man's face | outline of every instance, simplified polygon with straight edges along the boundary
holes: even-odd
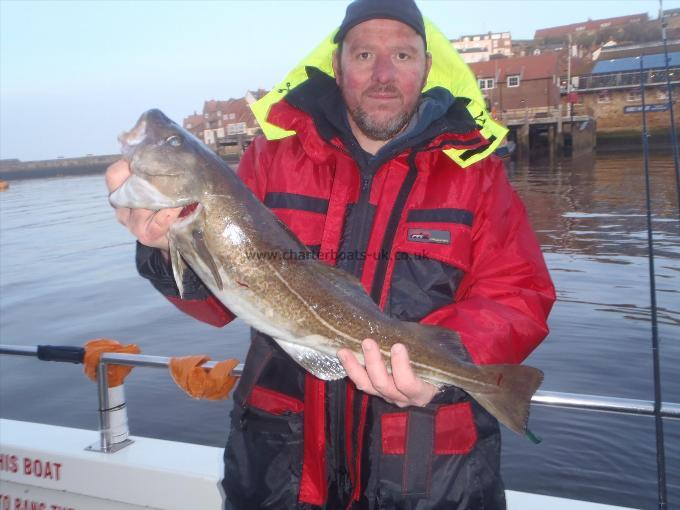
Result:
[[[397,21],[386,19],[374,19],[359,24],[351,29],[344,38],[341,55],[335,54],[333,62],[336,78],[350,115],[350,121],[370,139],[384,141],[390,140],[404,128],[415,111],[431,65],[430,55],[426,53],[423,39],[409,26]]]

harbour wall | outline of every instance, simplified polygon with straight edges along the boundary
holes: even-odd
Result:
[[[109,165],[121,158],[120,154],[112,155],[90,156],[75,158],[62,158],[51,160],[29,161],[22,161],[15,159],[0,160],[0,180],[6,181],[39,178],[96,174],[103,174]],[[234,170],[240,159],[238,155],[221,156]]]
[[[50,177],[95,174],[104,173],[107,167],[122,156],[118,154],[114,155],[90,156],[74,158],[62,158],[51,160],[28,161],[12,160],[0,160],[0,179],[5,180],[15,180]]]

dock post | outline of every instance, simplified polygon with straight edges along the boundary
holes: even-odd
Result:
[[[529,156],[530,144],[530,126],[528,122],[526,122],[519,127],[517,131],[517,148],[520,159]]]

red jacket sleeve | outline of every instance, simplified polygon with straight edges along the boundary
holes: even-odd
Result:
[[[197,319],[217,327],[221,327],[232,321],[235,317],[224,305],[205,289],[202,294],[198,288],[198,298],[181,299],[177,293],[163,292],[166,298],[181,311]],[[253,141],[244,154],[239,164],[238,175],[260,200],[263,200],[265,191],[267,166],[265,162],[270,159],[267,152],[269,145],[264,137],[258,137]]]
[[[458,288],[454,303],[435,310],[421,321],[457,331],[475,363],[480,364],[505,363],[521,363],[548,334],[547,318],[555,299],[555,291],[536,237],[532,229],[522,202],[508,181],[502,161],[492,156],[480,163],[480,168],[466,170],[481,172],[481,197],[478,203],[472,230],[472,255],[470,271],[465,275]]]

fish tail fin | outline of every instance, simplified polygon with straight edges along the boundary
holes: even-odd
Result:
[[[502,423],[518,434],[525,434],[527,430],[530,402],[533,395],[543,381],[543,372],[533,367],[522,365],[499,364],[501,365],[483,365],[478,367],[487,380],[496,381],[493,391],[469,392],[474,399]]]

